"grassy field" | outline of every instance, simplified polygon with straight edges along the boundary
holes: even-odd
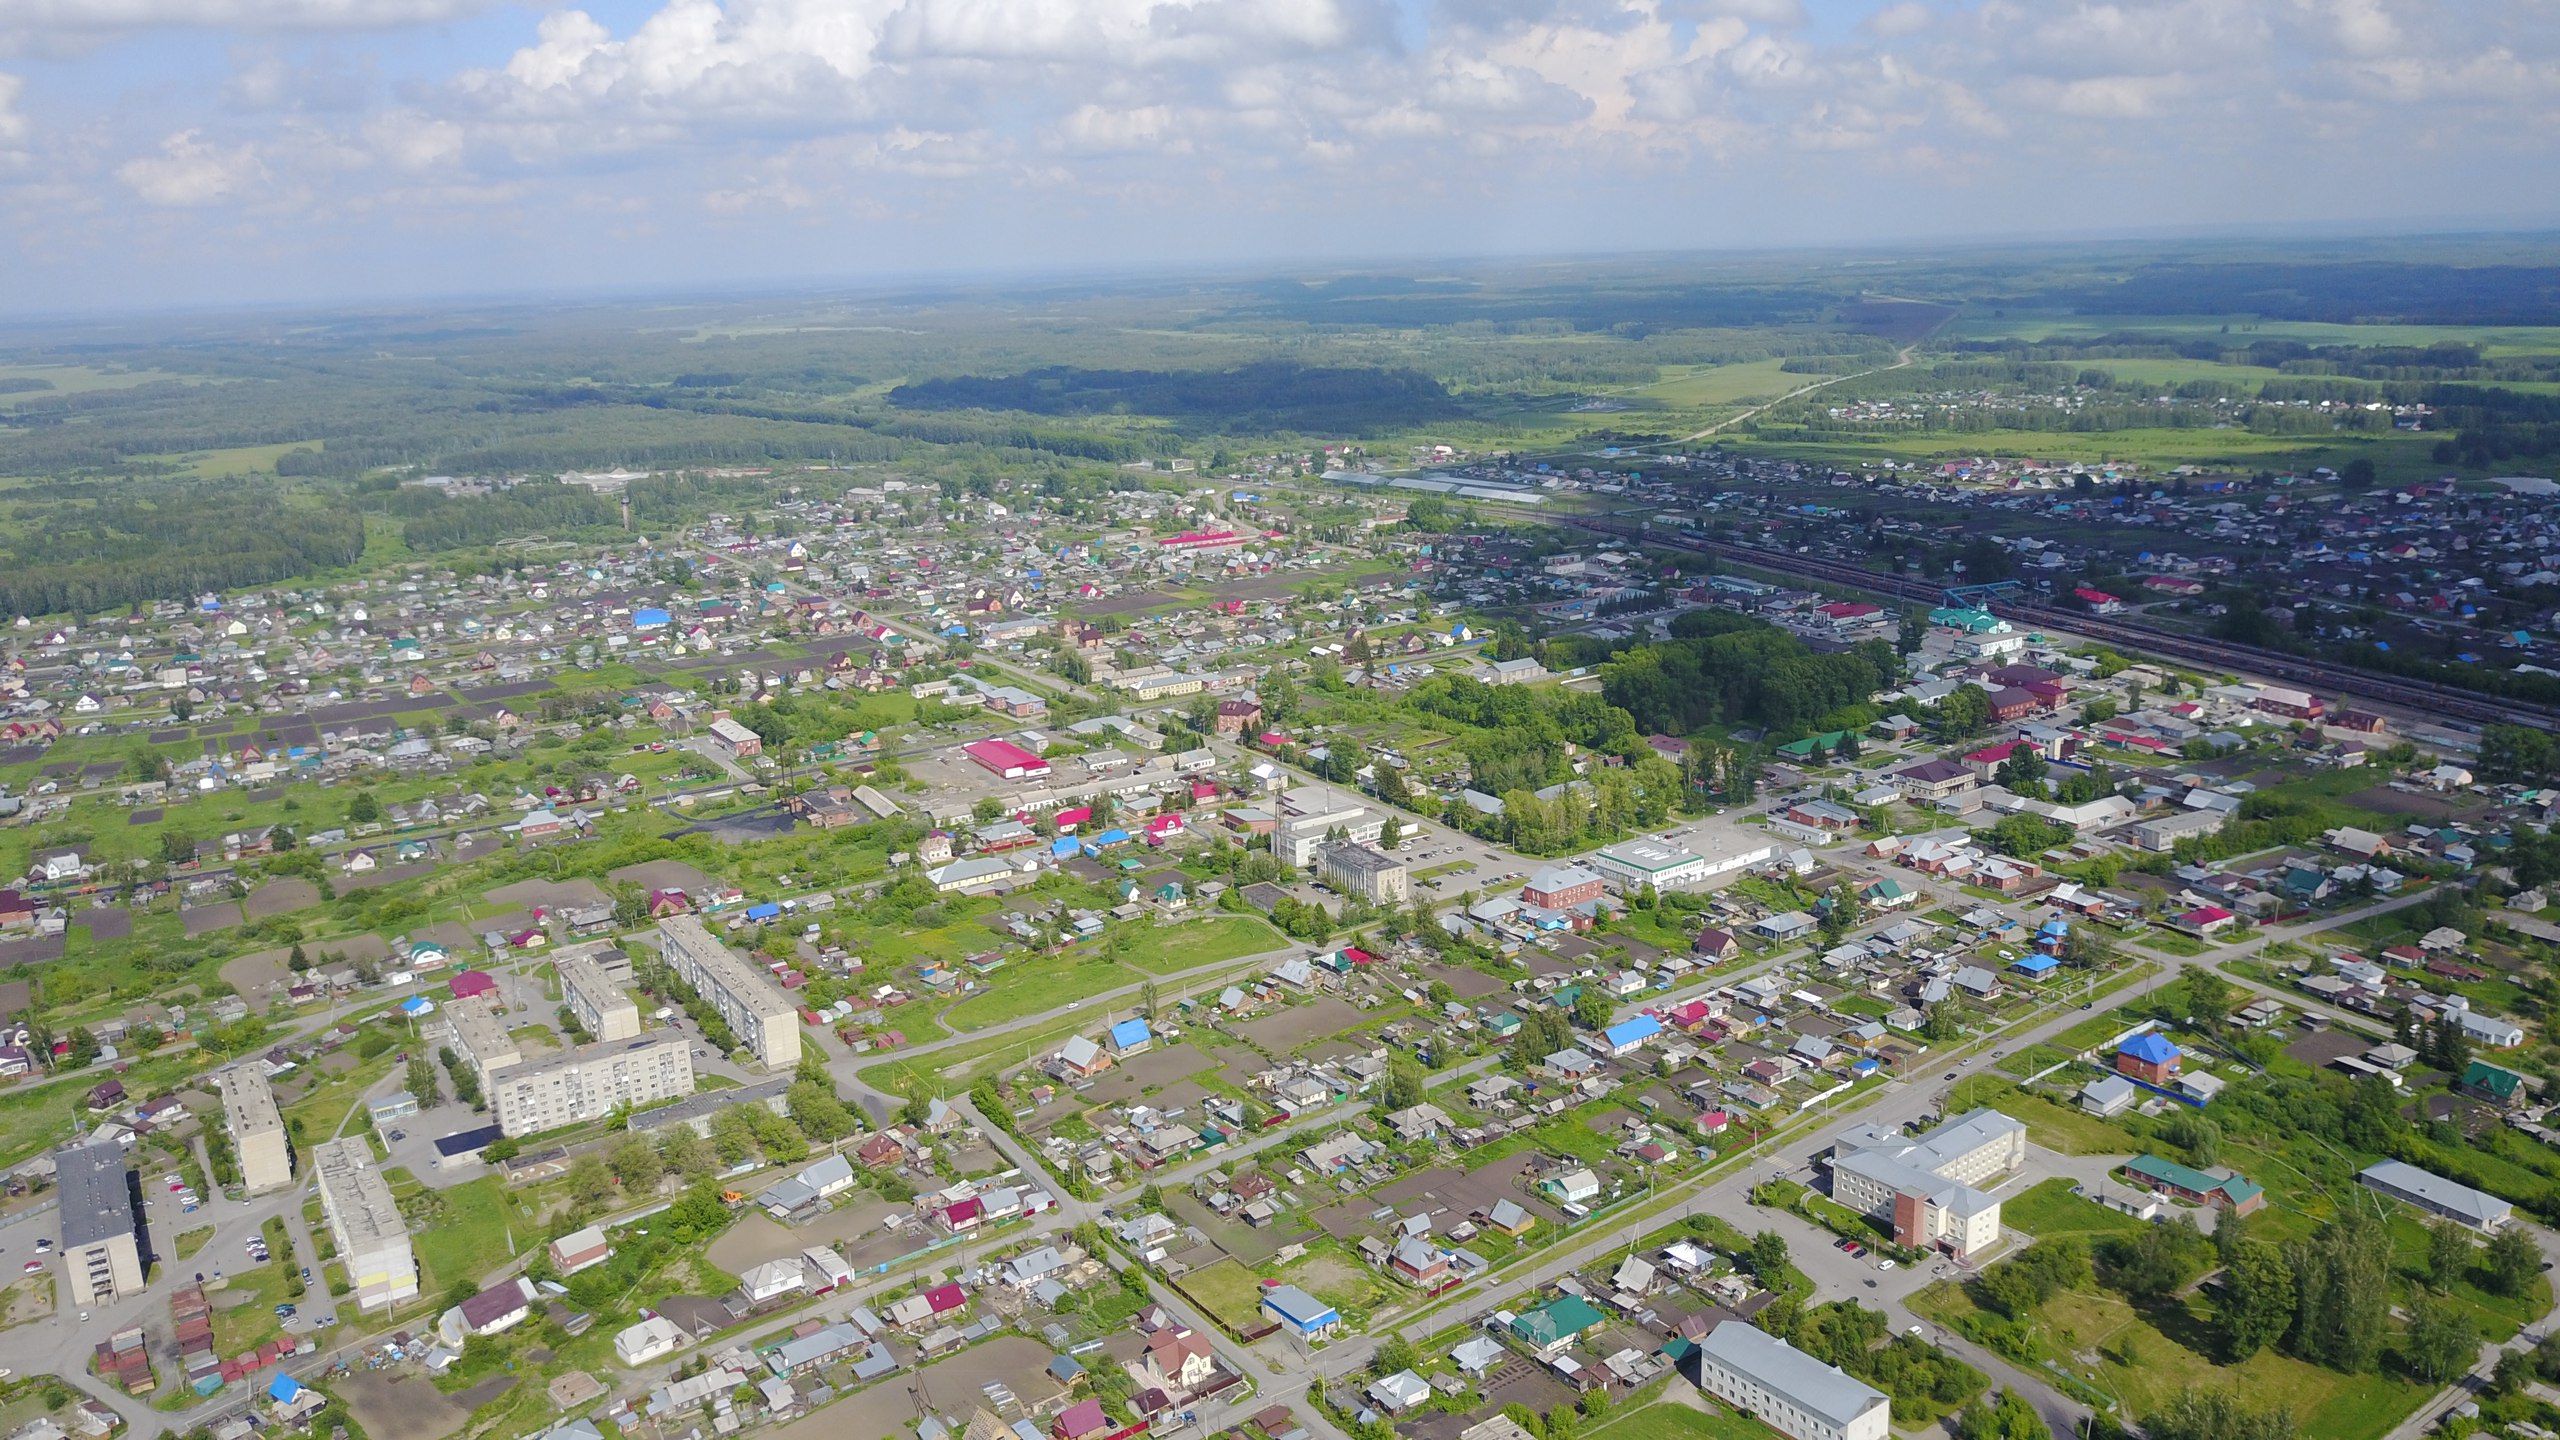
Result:
[[[288,442],[227,448],[173,455],[147,456],[137,458],[179,465],[188,473],[201,478],[231,478],[253,474],[272,474],[278,458],[287,451],[298,448],[319,449],[320,441]]]
[[[1669,374],[1652,386],[1624,393],[1624,398],[1653,400],[1674,408],[1701,408],[1774,397],[1826,377],[1785,372],[1782,358],[1722,366],[1665,367]]]
[[[214,1226],[203,1226],[182,1232],[175,1238],[175,1257],[182,1261],[190,1258],[204,1248],[216,1232]]]
[[[1710,1412],[1666,1399],[1623,1414],[1587,1433],[1586,1440],[1769,1440],[1780,1433],[1758,1421],[1718,1408]]]
[[[1952,321],[1940,335],[1948,340],[2087,339],[2118,332],[2180,338],[2214,338],[2237,348],[2258,340],[2285,340],[2317,345],[2357,346],[2423,346],[2440,343],[2480,343],[2491,355],[2560,354],[2560,328],[2509,326],[2462,326],[2375,324],[2344,325],[2318,322],[2267,320],[2246,316],[2181,316],[2080,314],[1967,316]]]
[[[2320,437],[2258,435],[2242,430],[2160,428],[2087,433],[2015,430],[1905,434],[1846,440],[1792,438],[1787,430],[1774,428],[1762,433],[1732,432],[1723,443],[1751,454],[1862,465],[1893,458],[1952,459],[1980,456],[2016,457],[2089,464],[2139,464],[2158,469],[2187,463],[2235,469],[2342,465],[2355,457],[2371,458],[2384,480],[2439,474],[2445,468],[2430,458],[2435,436],[2419,434]]]
[[[14,407],[31,400],[109,390],[132,388],[161,381],[185,381],[191,378],[159,370],[110,371],[87,366],[45,365],[0,365],[0,380],[37,379],[50,383],[50,390],[0,394],[0,408]]]
[[[2122,1129],[1996,1077],[1976,1074],[1958,1083],[1951,1101],[1951,1113],[1989,1105],[2026,1123],[2031,1141],[2064,1154],[2122,1154],[2140,1151],[2141,1145]]]
[[[1239,1333],[1260,1325],[1259,1278],[1231,1256],[1182,1277],[1177,1285],[1228,1329]]]
[[[1257,918],[1228,914],[1217,918],[1143,930],[1130,935],[1117,958],[1125,965],[1157,975],[1171,974],[1213,963],[1286,948],[1293,943]]]
[[[414,1245],[427,1274],[421,1280],[422,1291],[436,1294],[462,1283],[478,1284],[479,1278],[538,1241],[542,1233],[536,1216],[493,1175],[439,1192],[443,1204],[437,1214],[425,1223],[413,1223]],[[385,1173],[405,1211],[423,1187],[407,1170],[395,1169]]]
[[[2074,1182],[2062,1176],[2042,1182],[2002,1204],[2004,1222],[2039,1238],[2073,1234],[2093,1237],[2139,1231],[2147,1222],[2071,1194]]]

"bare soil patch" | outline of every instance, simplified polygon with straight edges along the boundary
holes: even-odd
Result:
[[[489,891],[486,895],[490,902],[551,910],[604,904],[610,901],[606,892],[592,880],[578,878],[565,881],[533,879],[518,882]]]
[[[239,925],[242,921],[240,906],[236,902],[222,901],[210,904],[188,907],[181,911],[181,920],[186,935],[194,937]]]
[[[251,893],[245,902],[245,911],[251,920],[260,920],[316,906],[320,903],[320,894],[314,882],[297,877],[282,877],[268,882]]]
[[[1308,1005],[1294,1007],[1281,1013],[1248,1022],[1237,1028],[1257,1044],[1275,1053],[1289,1053],[1314,1040],[1351,1027],[1360,1021],[1360,1012],[1338,997],[1325,996]]]
[[[469,1409],[437,1391],[430,1381],[420,1376],[390,1376],[379,1372],[355,1371],[333,1382],[331,1387],[348,1405],[366,1434],[374,1440],[439,1440],[459,1430],[468,1417]]]
[[[608,872],[608,878],[618,883],[626,883],[654,890],[679,890],[695,893],[709,888],[711,881],[703,873],[687,864],[670,860],[661,860],[621,867]]]
[[[991,1383],[1002,1383],[1014,1392],[1026,1413],[1038,1413],[1061,1389],[1044,1369],[1051,1355],[1044,1345],[1024,1336],[1007,1336],[981,1344],[922,1369],[919,1384],[885,1383],[871,1386],[772,1433],[775,1440],[841,1440],[845,1437],[889,1436],[906,1434],[918,1416],[916,1395],[974,1397]]]

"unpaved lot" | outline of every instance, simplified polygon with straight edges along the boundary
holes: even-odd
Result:
[[[1308,1004],[1245,1023],[1237,1029],[1260,1047],[1277,1054],[1291,1053],[1314,1040],[1354,1026],[1362,1018],[1359,1011],[1338,997],[1326,996]]]
[[[330,1386],[347,1404],[365,1433],[374,1440],[438,1440],[459,1430],[470,1411],[439,1392],[429,1380],[419,1376],[390,1377],[379,1372],[353,1371]]]
[[[1051,1353],[1038,1342],[1023,1336],[1008,1336],[981,1344],[926,1367],[904,1382],[879,1383],[771,1433],[774,1440],[837,1440],[908,1434],[918,1417],[916,1395],[933,1396],[941,1405],[964,1409],[988,1384],[1001,1382],[1012,1390],[1026,1412],[1037,1412],[1060,1390],[1044,1370]]]

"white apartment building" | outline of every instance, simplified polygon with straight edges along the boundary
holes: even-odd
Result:
[[[493,1073],[522,1063],[524,1057],[517,1041],[510,1035],[491,998],[479,996],[449,1000],[443,1011],[455,1050],[477,1073],[484,1087]]]
[[[326,1142],[314,1148],[310,1164],[326,1220],[359,1307],[367,1311],[388,1309],[419,1294],[417,1271],[407,1226],[373,1158],[368,1139],[358,1136]]]
[[[226,1130],[232,1142],[246,1189],[251,1196],[289,1187],[292,1177],[289,1140],[270,1081],[260,1061],[254,1060],[219,1072],[216,1083],[224,1105]]]
[[[515,1138],[607,1116],[622,1105],[639,1106],[692,1094],[695,1086],[689,1037],[669,1027],[647,1036],[591,1044],[495,1073],[486,1080],[487,1098],[503,1134]]]
[[[662,952],[674,974],[697,992],[722,1018],[755,1058],[771,1071],[787,1071],[797,1066],[801,1048],[795,1004],[769,974],[733,952],[692,915],[676,915],[660,921]]]
[[[635,1037],[641,1030],[638,1008],[593,951],[583,947],[561,952],[554,957],[555,968],[562,983],[565,1004],[596,1041],[609,1042]]]
[[[78,1306],[101,1304],[144,1291],[144,1275],[138,1245],[134,1185],[122,1145],[110,1140],[62,1149],[55,1156],[60,1227],[59,1253],[64,1270],[66,1302]]]

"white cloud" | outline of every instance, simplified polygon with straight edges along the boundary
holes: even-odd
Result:
[[[170,29],[228,29],[258,31],[325,30],[382,30],[457,19],[487,8],[492,0],[0,0],[0,34],[53,32],[79,34]]]
[[[31,133],[30,123],[17,107],[24,87],[23,77],[0,71],[0,155],[15,151]]]
[[[265,171],[255,150],[249,146],[224,147],[208,142],[195,130],[174,133],[164,141],[159,154],[135,158],[118,167],[115,173],[140,199],[152,205],[183,209],[204,206],[239,195],[262,177]]]
[[[1868,32],[1881,38],[1894,39],[1914,34],[1928,27],[1934,19],[1933,12],[1918,0],[1900,0],[1868,17],[1862,24]]]

